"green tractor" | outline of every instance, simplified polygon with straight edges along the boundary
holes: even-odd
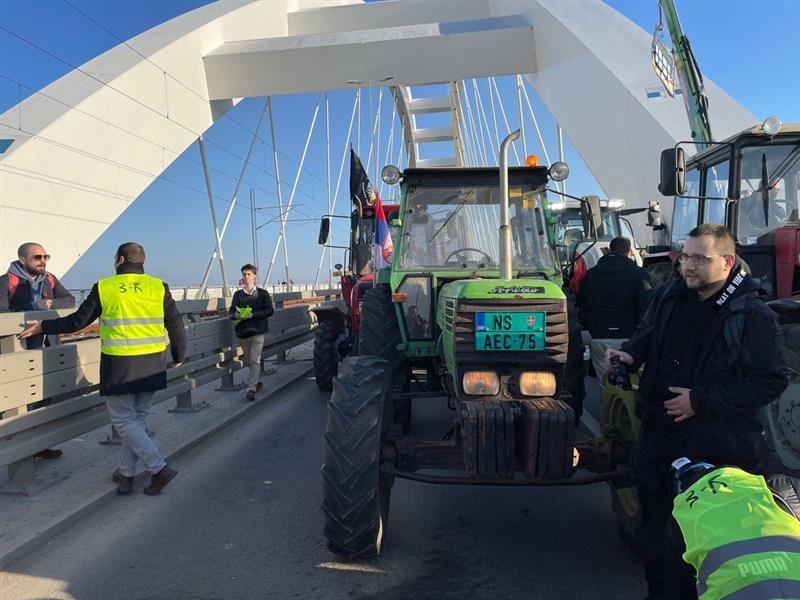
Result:
[[[382,172],[386,183],[401,183],[400,216],[391,223],[398,233],[391,268],[381,269],[362,301],[358,354],[342,360],[329,402],[323,466],[325,533],[330,551],[349,559],[379,554],[386,531],[391,488],[396,477],[432,483],[507,485],[549,485],[590,483],[625,476],[626,469],[604,440],[575,441],[575,430],[583,406],[583,347],[578,324],[568,308],[555,247],[548,228],[547,182],[566,178],[568,170],[564,162],[547,167],[506,167],[506,151],[519,132],[514,132],[501,145],[500,168],[408,169],[401,173],[391,165]],[[450,416],[434,438],[415,437],[411,414],[412,403],[442,402],[450,408]],[[591,467],[597,474],[575,474],[582,467]]]

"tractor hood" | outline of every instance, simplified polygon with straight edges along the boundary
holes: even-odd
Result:
[[[565,296],[560,286],[556,283],[541,279],[514,279],[510,280],[490,279],[468,279],[449,282],[443,285],[439,294],[439,310],[437,314],[441,317],[444,313],[442,309],[447,301],[473,300],[486,300],[501,303],[508,300],[564,300]]]

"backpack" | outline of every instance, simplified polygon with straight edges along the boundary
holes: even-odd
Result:
[[[7,273],[8,279],[8,299],[12,298],[15,294],[20,281],[20,277],[10,272]],[[48,272],[46,272],[45,275],[48,282],[52,292],[55,288],[55,276]]]

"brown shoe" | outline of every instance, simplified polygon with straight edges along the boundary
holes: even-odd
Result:
[[[150,484],[143,490],[145,495],[153,496],[159,494],[163,488],[177,476],[178,471],[174,470],[167,466],[165,466],[162,470],[155,474],[151,475]]]
[[[256,391],[252,390],[248,390],[246,394],[246,399],[251,402],[255,400],[256,398]]]
[[[46,449],[35,454],[34,457],[43,459],[48,460],[60,458],[63,454],[62,450],[58,449]]]

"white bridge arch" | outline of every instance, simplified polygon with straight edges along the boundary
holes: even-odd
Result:
[[[658,150],[690,137],[681,101],[652,101],[647,92],[660,88],[649,62],[650,34],[598,0],[575,3],[550,0],[396,0],[368,3],[346,0],[278,0],[242,2],[216,2],[166,22],[126,42],[138,52],[121,45],[84,64],[0,116],[0,137],[15,140],[0,158],[0,261],[12,261],[19,243],[26,241],[33,212],[39,229],[48,230],[47,248],[56,258],[51,269],[63,274],[124,210],[220,116],[242,98],[345,88],[348,81],[376,82],[391,74],[411,166],[464,164],[459,129],[458,82],[471,78],[522,73],[562,127],[608,197],[624,197],[630,206],[643,206],[656,197]],[[755,122],[755,118],[711,82],[705,81],[720,139]],[[433,160],[420,158],[419,146],[436,140],[453,142],[453,157]],[[412,98],[410,86],[450,81],[450,95],[442,98]],[[417,128],[416,114],[450,111],[453,127]]]

